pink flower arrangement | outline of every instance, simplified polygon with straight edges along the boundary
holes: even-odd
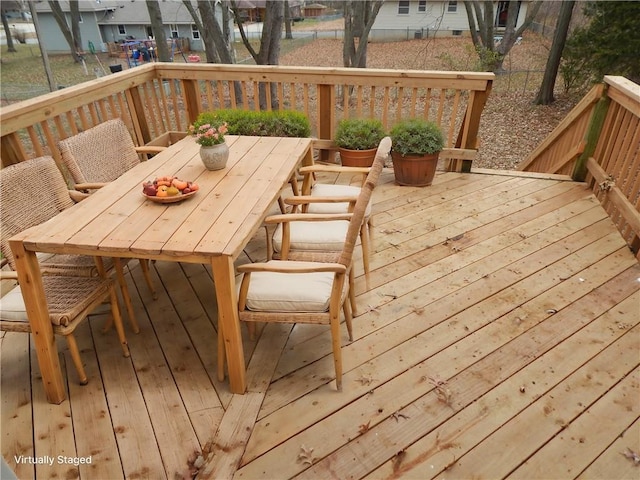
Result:
[[[224,135],[228,132],[227,123],[223,123],[218,126],[213,125],[209,123],[199,124],[195,123],[189,127],[189,133],[195,137],[196,142],[202,146],[211,146],[221,144],[225,141]]]

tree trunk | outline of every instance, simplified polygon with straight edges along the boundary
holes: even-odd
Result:
[[[284,0],[284,13],[285,35],[285,39],[293,39],[292,32],[292,22],[290,13],[290,9],[288,0]]]
[[[504,33],[502,39],[497,46],[494,37],[495,16],[493,2],[472,0],[464,3],[472,39],[480,60],[483,69],[496,72],[501,71],[504,59],[524,31],[529,28],[541,6],[542,1],[531,2],[528,7],[526,18],[520,28],[516,29],[520,2],[513,0],[507,1],[507,16]]]
[[[13,40],[7,18],[5,14],[4,8],[1,13],[1,17],[3,26],[5,33],[7,44],[8,52],[13,52],[13,53],[17,52],[17,51],[14,45]]]
[[[206,44],[207,54],[207,61],[210,63],[222,63],[229,64],[233,63],[230,52],[230,48],[227,40],[215,16],[215,8],[213,4],[206,0],[198,0],[198,6],[202,20],[204,30],[201,31]]]
[[[282,35],[282,31],[284,11],[284,6],[282,2],[278,0],[267,0],[265,6],[265,15],[262,32],[260,49],[258,53],[258,65],[277,65],[279,61],[280,45],[280,40]],[[271,101],[267,102],[266,84],[262,83],[259,86],[259,102],[261,111],[270,107],[276,111],[279,107],[277,93],[276,84],[269,84]]]
[[[566,42],[573,9],[575,4],[575,0],[566,0],[561,3],[560,11],[549,56],[547,62],[543,79],[541,86],[534,101],[535,104],[548,105],[554,101],[554,97],[553,93],[561,59],[564,48]]]
[[[343,54],[343,63],[345,67],[366,68],[366,64],[368,40],[368,36],[383,2],[379,0],[374,1],[366,0],[363,1],[354,0],[345,2],[344,7],[345,26],[344,31]]]
[[[57,1],[49,0],[48,3],[52,11],[52,13],[68,45],[70,49],[74,62],[78,63],[82,60],[78,54],[72,33],[67,23],[65,15],[61,8],[60,3]]]
[[[84,51],[82,45],[81,34],[79,25],[80,19],[79,3],[78,0],[69,0],[70,9],[71,27],[71,31],[76,52],[80,52]]]
[[[150,17],[151,26],[156,46],[155,50],[158,60],[162,62],[166,62],[170,61],[170,56],[165,33],[162,16],[158,0],[146,0],[147,9]]]

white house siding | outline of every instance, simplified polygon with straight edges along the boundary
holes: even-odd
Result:
[[[409,5],[409,14],[398,14],[400,1],[396,0],[386,0],[379,11],[372,29],[374,37],[389,37],[394,32],[400,37],[409,37],[419,31],[423,36],[450,36],[461,32],[465,35],[469,35],[469,24],[463,1],[457,1],[456,12],[448,12],[449,1],[427,1],[425,11],[419,12],[419,0],[410,0]],[[522,24],[526,15],[527,7],[527,2],[521,2],[517,26]],[[497,8],[498,2],[494,2],[494,7]]]

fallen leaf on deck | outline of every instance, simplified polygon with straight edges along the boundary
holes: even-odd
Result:
[[[300,452],[297,457],[297,462],[309,465],[313,465],[313,460],[312,453],[314,449],[313,448],[309,448],[304,445],[301,445],[300,450]]]
[[[631,460],[636,466],[640,465],[640,454],[637,453],[633,451],[629,448],[624,452],[622,452],[622,455]]]

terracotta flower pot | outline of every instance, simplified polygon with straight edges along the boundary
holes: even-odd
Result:
[[[366,150],[354,150],[339,148],[341,163],[343,166],[356,167],[371,167],[375,158],[377,148]]]
[[[412,186],[427,186],[431,185],[435,176],[439,156],[439,152],[433,154],[417,156],[404,156],[392,151],[391,154],[393,162],[394,172],[396,181],[399,185]]]

